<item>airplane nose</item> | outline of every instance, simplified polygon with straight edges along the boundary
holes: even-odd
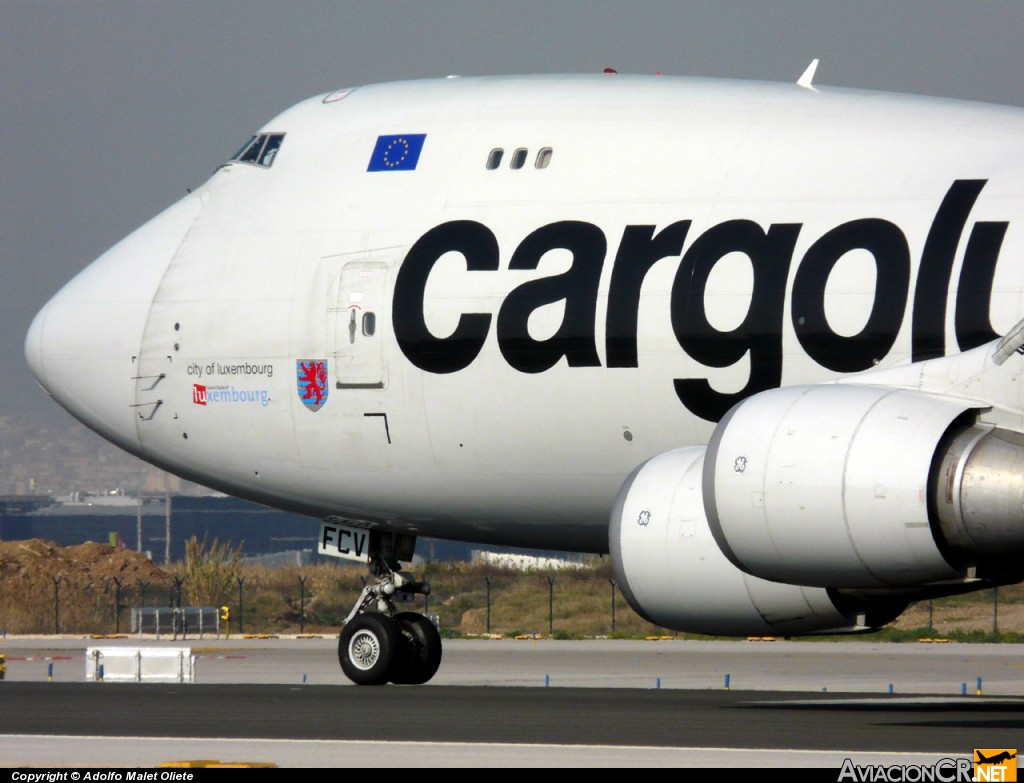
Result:
[[[28,365],[33,375],[43,388],[46,388],[43,372],[42,351],[42,333],[48,307],[48,305],[42,308],[33,319],[26,337],[25,346],[25,354]]]
[[[25,353],[28,366],[41,386],[63,407],[90,428],[129,451],[139,451],[134,411],[136,371],[132,363],[139,352],[148,313],[165,271],[201,208],[199,197],[189,196],[157,216],[103,254],[62,288],[36,315],[26,336]]]

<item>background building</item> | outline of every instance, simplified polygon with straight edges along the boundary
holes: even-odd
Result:
[[[66,499],[59,500],[43,496],[0,496],[0,541],[42,538],[67,546],[90,542],[112,543],[146,553],[156,562],[179,561],[184,558],[185,542],[194,536],[241,548],[243,556],[264,558],[266,562],[308,562],[316,557],[319,520],[224,495],[90,495],[74,493]],[[425,560],[471,560],[479,545],[424,538],[417,540],[416,556]],[[566,553],[495,547],[488,547],[489,551],[551,557],[566,557]],[[287,553],[292,557],[265,558]]]

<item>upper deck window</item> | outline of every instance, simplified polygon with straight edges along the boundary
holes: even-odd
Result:
[[[486,167],[489,170],[497,169],[500,165],[504,151],[501,147],[492,149],[487,158]]]
[[[240,149],[230,160],[247,163],[266,167],[271,166],[282,144],[285,133],[277,134],[260,134],[252,137],[249,142]]]

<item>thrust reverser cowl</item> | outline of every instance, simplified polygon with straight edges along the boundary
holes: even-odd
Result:
[[[950,581],[964,576],[946,560],[933,534],[928,501],[929,482],[939,446],[957,420],[970,410],[969,403],[919,393],[872,386],[822,385],[778,389],[756,395],[738,405],[719,424],[709,444],[704,474],[705,502],[712,531],[726,556],[743,571],[774,581],[834,588],[890,588]]]
[[[979,406],[963,399],[883,387],[838,384],[770,390],[746,400],[721,421],[710,443],[704,473],[704,497],[712,533],[730,562],[747,572],[774,581],[841,589],[903,588],[953,582],[978,576],[1005,582],[1013,576],[1000,561],[1024,553],[1024,435],[974,425]]]

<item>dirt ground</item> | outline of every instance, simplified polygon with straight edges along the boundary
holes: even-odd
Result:
[[[1024,633],[1024,604],[1016,603],[1009,603],[1003,593],[1013,590],[1018,590],[1019,586],[1000,588],[1000,595],[998,607],[994,608],[990,590],[985,592],[989,599],[986,603],[975,603],[967,605],[947,605],[941,600],[936,600],[933,604],[931,625],[941,634],[957,631],[1009,632]],[[914,628],[929,626],[929,614],[927,601],[912,605],[892,626],[898,628]]]
[[[20,541],[0,542],[0,578],[5,579],[29,575],[46,577],[51,579],[60,577],[98,583],[116,578],[124,582],[136,582],[148,579],[153,585],[170,581],[170,577],[143,555],[130,550],[112,547],[106,544],[92,543],[63,547],[42,538]]]

